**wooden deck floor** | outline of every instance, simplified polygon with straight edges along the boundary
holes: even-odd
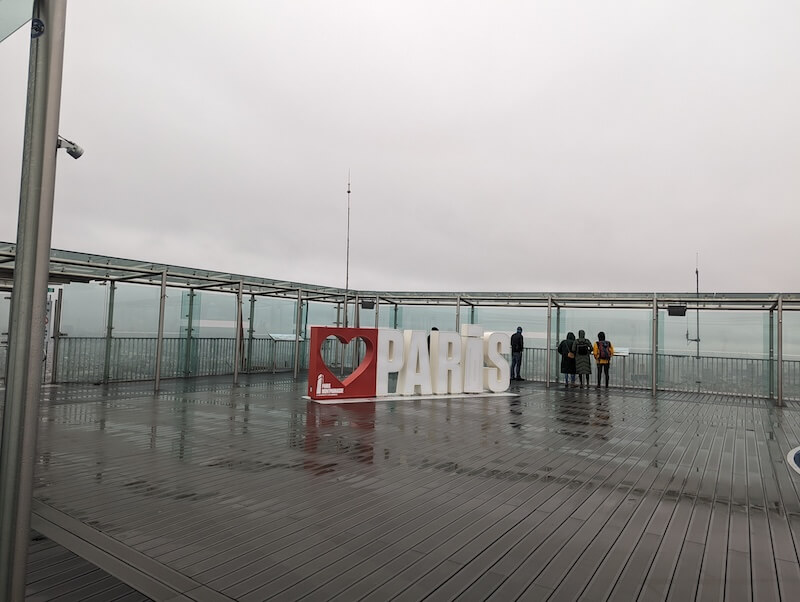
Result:
[[[281,375],[253,377],[236,388],[223,381],[173,382],[156,398],[145,385],[50,388],[43,403],[32,527],[156,600],[499,600],[796,600],[800,589],[800,478],[785,463],[786,452],[800,443],[800,407],[775,408],[767,401],[680,394],[568,389],[515,382],[516,397],[392,401],[324,406],[303,400],[304,384]]]

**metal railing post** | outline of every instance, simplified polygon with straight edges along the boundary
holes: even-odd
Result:
[[[300,331],[302,320],[302,289],[298,289],[297,293],[296,322],[294,356],[294,368],[293,373],[295,380],[298,376],[299,370],[300,337]]]
[[[51,384],[54,384],[58,382],[58,366],[61,338],[62,334],[60,330],[61,326],[61,322],[63,295],[63,289],[59,289],[58,292],[56,306],[54,314],[53,335],[53,354],[52,358],[53,364],[51,374]]]
[[[252,369],[252,358],[254,338],[254,314],[256,298],[254,294],[251,294],[250,299],[249,319],[248,338],[248,343],[246,363],[246,370],[249,375]]]
[[[239,385],[239,376],[241,357],[241,347],[243,343],[242,337],[243,319],[242,302],[243,282],[240,280],[236,296],[236,322],[235,343],[233,363],[233,385]]]
[[[379,321],[380,301],[380,297],[376,295],[375,304],[375,329],[379,328]]]
[[[775,375],[774,356],[774,309],[769,309],[769,359],[768,364],[769,368],[768,373],[768,380],[769,384],[768,387],[770,399],[773,399],[775,395],[775,386],[774,379]]]
[[[154,388],[154,392],[158,393],[160,389],[161,369],[163,354],[164,326],[166,293],[167,272],[163,271],[161,281],[158,326],[157,336],[156,357]]]
[[[107,319],[107,323],[105,343],[104,365],[103,376],[103,382],[108,385],[110,374],[111,350],[112,343],[114,310],[116,285],[116,281],[110,281],[109,301]]]
[[[551,345],[552,347],[551,338],[552,314],[552,295],[548,295],[547,316],[546,350],[545,359],[546,357],[546,369],[545,374],[546,384],[546,388],[549,388],[551,384]]]
[[[784,406],[783,397],[783,297],[780,293],[778,297],[777,314],[778,323],[777,328],[777,405],[782,407]]]
[[[189,289],[189,306],[187,316],[186,350],[184,356],[184,377],[188,377],[191,373],[191,358],[192,344],[194,300],[196,293],[193,289]]]
[[[460,332],[461,316],[461,297],[457,295],[456,302],[456,318],[455,323],[456,321],[455,328],[456,332]]]
[[[653,297],[652,334],[652,343],[651,347],[652,357],[651,361],[652,379],[651,394],[656,397],[657,391],[657,379],[658,375],[657,364],[658,342],[658,309],[657,294],[654,292]]]

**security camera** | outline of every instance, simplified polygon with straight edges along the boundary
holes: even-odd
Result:
[[[75,159],[79,158],[83,155],[84,151],[80,146],[60,136],[58,138],[57,148],[64,148],[69,155]]]

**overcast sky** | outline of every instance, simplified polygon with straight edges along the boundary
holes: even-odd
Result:
[[[334,286],[345,286],[348,170],[352,173],[350,237],[350,286],[355,289],[489,291],[695,291],[695,255],[699,253],[701,291],[799,292],[800,279],[795,250],[800,217],[800,5],[792,0],[651,1],[595,0],[461,0],[343,1],[69,0],[60,132],[86,149],[80,161],[59,153],[52,245],[57,248]],[[0,46],[0,241],[16,241],[29,41],[28,24]]]

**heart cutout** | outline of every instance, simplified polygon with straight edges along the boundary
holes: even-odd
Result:
[[[366,349],[367,343],[363,337],[359,336],[354,337],[347,341],[343,341],[339,336],[331,335],[326,338],[323,344],[322,357],[326,367],[336,377],[338,385],[346,387],[364,363],[366,358]]]
[[[376,354],[378,335],[377,329],[321,327],[312,327],[311,332],[308,391],[311,399],[325,399],[370,397],[375,395],[377,369]],[[349,375],[340,380],[331,368],[337,366],[336,354],[340,357],[338,366],[356,366]],[[352,348],[350,361],[343,354]],[[363,356],[359,350],[363,343]]]

